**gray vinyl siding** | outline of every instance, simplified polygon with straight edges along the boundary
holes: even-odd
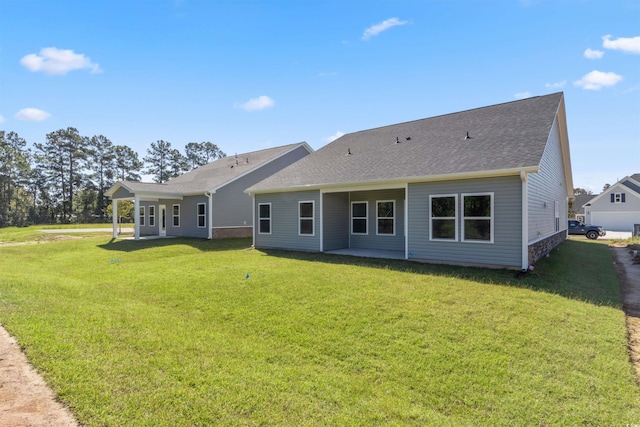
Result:
[[[276,248],[309,251],[320,251],[320,191],[311,191],[265,194],[255,195],[255,216],[257,221],[259,217],[258,211],[260,203],[271,203],[271,234],[259,234],[256,229],[255,238],[255,247],[260,248]],[[299,217],[298,204],[302,201],[314,201],[314,235],[299,236]]]
[[[555,233],[555,204],[557,202],[560,216],[560,226],[558,231],[567,230],[568,204],[566,190],[558,125],[556,120],[553,125],[540,163],[539,172],[528,174],[528,243],[533,242],[549,236]]]
[[[134,194],[129,192],[125,188],[121,187],[119,187],[111,197],[112,201],[114,199],[130,199],[134,198]]]
[[[197,228],[197,204],[201,203],[205,203],[205,222],[208,222],[208,198],[203,195],[201,196],[191,196],[185,197],[182,201],[171,203],[171,207],[174,204],[179,203],[181,207],[180,214],[180,225],[179,229],[172,226],[172,233],[177,233],[172,235],[206,238],[208,237],[208,231],[207,227],[201,228]]]
[[[323,195],[323,219],[324,223],[323,230],[323,250],[326,251],[348,248],[349,242],[349,217],[350,213],[349,200],[349,193],[327,193]]]
[[[157,235],[159,230],[158,225],[158,202],[149,202],[141,201],[139,206],[144,206],[145,210],[145,225],[140,227],[140,235]],[[155,219],[154,226],[149,225],[149,206],[155,206]]]
[[[640,211],[640,198],[634,194],[626,187],[618,184],[613,186],[608,189],[596,200],[591,203],[591,206],[587,207],[591,212],[608,212],[612,213],[635,212]],[[611,195],[616,193],[625,193],[625,203],[611,203]]]
[[[408,254],[410,259],[422,259],[428,261],[494,265],[508,267],[521,267],[522,207],[522,189],[520,176],[411,184],[408,188]],[[494,210],[493,214],[494,228],[494,243],[461,242],[462,214],[461,193],[483,193],[493,192]],[[457,219],[458,241],[454,242],[433,241],[429,240],[429,195],[457,194],[458,200],[458,215]]]
[[[367,202],[368,215],[367,228],[368,233],[366,235],[354,234],[349,234],[350,242],[350,248],[354,248],[375,249],[404,251],[405,247],[404,226],[404,216],[405,193],[404,189],[389,189],[385,190],[350,192],[348,224],[349,229],[347,233],[351,233],[351,215],[350,211],[351,207],[351,202]],[[395,202],[395,231],[394,235],[377,235],[377,202],[392,200]]]
[[[213,195],[213,227],[237,227],[252,226],[252,197],[244,192],[244,190],[261,181],[310,153],[302,146],[301,146],[292,151],[217,190]]]

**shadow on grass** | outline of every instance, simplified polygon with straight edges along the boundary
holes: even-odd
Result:
[[[103,249],[124,252],[132,252],[141,250],[182,245],[186,245],[198,250],[205,252],[237,250],[248,249],[252,244],[252,238],[226,239],[216,239],[212,240],[197,238],[178,237],[180,238],[164,238],[145,240],[128,240],[112,239],[105,244],[97,246]]]
[[[303,252],[274,249],[263,249],[255,250],[267,256],[278,257],[309,262],[337,264],[386,269],[417,274],[459,278],[489,284],[508,286],[545,292],[598,305],[607,306],[621,309],[622,303],[619,284],[613,264],[612,256],[606,242],[575,239],[571,239],[564,242],[552,251],[550,256],[537,262],[534,271],[529,272],[520,278],[516,278],[518,271],[422,263],[413,261],[366,258],[311,252]],[[107,250],[128,252],[179,245],[187,245],[202,252],[209,252],[250,249],[252,242],[252,238],[210,240],[194,238],[172,238],[134,241],[113,239],[99,247]]]
[[[493,269],[422,263],[413,261],[366,258],[317,253],[269,249],[260,251],[268,256],[281,257],[303,261],[360,266],[370,268],[378,268],[427,275],[459,278],[489,284],[508,286],[545,292],[597,305],[622,308],[622,302],[619,285],[609,248],[605,243],[600,242],[567,240],[553,250],[550,256],[537,262],[534,270],[519,278],[516,271],[504,269]]]

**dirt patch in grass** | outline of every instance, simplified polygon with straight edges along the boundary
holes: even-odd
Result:
[[[81,239],[85,236],[78,236],[59,234],[45,234],[36,240],[32,240],[21,242],[0,242],[0,247],[20,246],[54,242],[58,241],[62,241],[76,239]]]
[[[60,403],[56,401],[53,393],[42,378],[28,362],[14,338],[10,336],[4,328],[0,325],[0,425],[16,427],[46,427],[55,426],[64,427],[79,426],[70,411]]]
[[[630,359],[634,366],[638,377],[638,384],[640,384],[640,264],[638,261],[638,255],[634,255],[635,245],[623,247],[610,247],[612,254],[616,271],[619,279],[621,292],[623,303],[623,308],[627,316],[626,321],[628,336],[628,343]]]

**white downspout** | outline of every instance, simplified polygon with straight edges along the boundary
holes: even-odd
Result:
[[[323,231],[323,203],[324,193],[321,191],[319,191],[319,222],[320,220],[319,228],[319,232],[320,236],[319,245],[320,252],[324,252]]]
[[[213,224],[212,219],[213,219],[212,208],[213,207],[212,198],[213,193],[209,192],[204,193],[208,198],[207,221],[208,231],[208,240],[212,240],[213,235],[212,237]]]
[[[522,191],[521,189],[522,197],[522,228],[521,249],[522,253],[521,260],[521,267],[523,271],[527,270],[529,266],[528,251],[528,180],[528,176],[525,171],[521,171],[520,176],[522,184]]]
[[[408,224],[409,220],[408,207],[409,200],[408,199],[408,184],[405,184],[405,191],[404,214],[404,226],[405,248],[405,259],[409,259],[409,246],[408,237],[409,239]]]
[[[256,207],[255,194],[251,194],[252,200],[252,245],[255,249],[256,239],[256,233],[258,229],[259,231],[259,224],[256,224],[255,217],[256,211]],[[258,225],[258,227],[255,226]]]

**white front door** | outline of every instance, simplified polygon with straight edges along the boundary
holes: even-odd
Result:
[[[159,225],[159,235],[163,237],[166,236],[166,205],[159,205],[160,224]]]

